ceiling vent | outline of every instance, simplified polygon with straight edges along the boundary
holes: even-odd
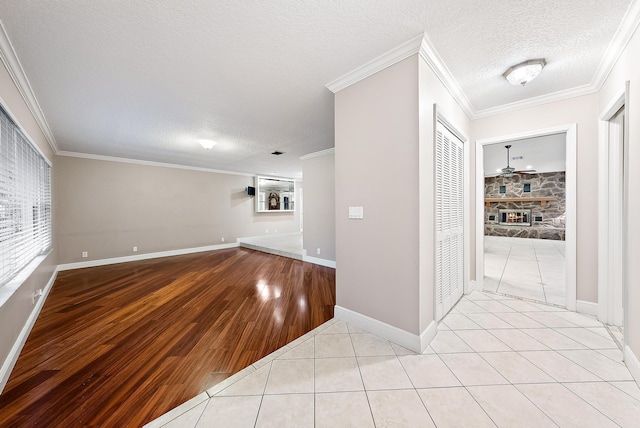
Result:
[[[275,150],[277,151],[275,151],[270,154],[274,155],[279,156],[277,155],[281,155],[284,153],[282,152]]]

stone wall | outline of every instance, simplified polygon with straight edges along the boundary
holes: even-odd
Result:
[[[565,219],[566,215],[565,204],[566,199],[565,184],[565,172],[556,172],[552,173],[530,174],[517,174],[510,178],[496,177],[485,177],[485,197],[496,198],[541,197],[555,196],[559,200],[547,202],[544,209],[539,202],[492,202],[490,208],[485,207],[485,235],[560,240],[565,240]],[[532,209],[532,226],[505,226],[499,224],[499,209]],[[524,184],[530,184],[530,192],[524,192]],[[500,193],[500,186],[505,186],[506,193]],[[542,217],[542,221],[536,221],[536,217]],[[490,220],[490,216],[495,216],[494,220]]]

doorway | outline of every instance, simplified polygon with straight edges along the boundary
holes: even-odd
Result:
[[[622,350],[624,346],[625,297],[626,280],[625,267],[626,260],[627,218],[628,162],[628,126],[625,106],[628,89],[613,100],[600,118],[599,214],[598,234],[599,242],[598,266],[599,270],[598,285],[598,319],[607,325]]]
[[[487,203],[485,196],[484,152],[486,147],[499,144],[504,147],[510,142],[559,134],[564,135],[565,151],[565,209],[564,248],[552,248],[551,252],[558,251],[564,251],[564,272],[559,273],[557,268],[552,268],[555,275],[560,274],[564,276],[564,299],[556,298],[560,293],[555,293],[556,297],[551,303],[563,306],[570,310],[576,310],[576,128],[575,124],[480,140],[476,141],[476,273],[477,289],[499,292],[493,278],[487,278],[485,271],[485,247],[492,247],[491,237],[485,240],[485,207]],[[545,283],[539,270],[540,265],[535,257],[536,250],[531,241],[523,248],[516,248],[515,252],[526,257],[533,254],[534,258],[528,265],[531,269],[532,281],[534,272],[540,277],[540,282]],[[488,273],[495,274],[497,266],[493,265],[488,269],[493,271]],[[511,283],[512,288],[506,294],[517,295]],[[541,240],[539,246],[553,245]],[[537,300],[533,295],[521,297]],[[507,242],[503,245],[510,245],[509,252],[514,244]],[[512,276],[518,276],[517,267]],[[531,216],[530,221],[536,221]],[[537,274],[533,269],[538,269]],[[502,248],[503,254],[506,249]],[[487,283],[485,288],[485,279]]]

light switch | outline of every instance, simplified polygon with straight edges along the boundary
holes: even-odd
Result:
[[[363,207],[349,207],[349,218],[352,219],[363,219]]]

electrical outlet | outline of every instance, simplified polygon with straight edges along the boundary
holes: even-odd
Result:
[[[321,249],[319,248],[317,248],[317,255],[320,255],[321,253]]]
[[[269,230],[267,228],[265,233],[269,233]]]
[[[37,296],[37,292],[33,292],[32,297],[32,304],[36,304],[35,303]]]
[[[82,254],[82,258],[86,258],[88,257],[88,253],[87,251],[83,251]]]
[[[138,251],[138,247],[136,246],[133,247],[133,252],[137,252]]]
[[[221,239],[221,242],[224,242],[225,240],[225,239],[223,236]]]

